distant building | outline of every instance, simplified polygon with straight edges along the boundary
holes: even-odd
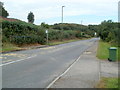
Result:
[[[120,0],[118,3],[118,22],[120,22]]]

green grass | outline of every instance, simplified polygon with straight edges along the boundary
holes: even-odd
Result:
[[[97,57],[100,59],[107,59],[109,56],[109,50],[108,49],[111,45],[108,43],[101,41],[99,41],[99,43],[97,53]]]
[[[10,43],[4,43],[2,49],[2,51],[0,51],[1,52],[5,52],[10,51],[22,49],[18,47],[17,46]]]
[[[97,87],[100,88],[118,88],[119,86],[118,82],[118,78],[107,78],[103,77],[105,78],[101,78],[100,82]]]
[[[0,52],[4,52],[16,50],[25,49],[23,48],[17,47],[16,45],[9,43],[3,43],[2,51],[1,49]],[[58,41],[50,42],[49,45],[55,45],[67,43],[77,41],[87,39],[85,38],[81,39],[74,39],[70,40]]]
[[[105,60],[109,58],[109,49],[112,45],[110,43],[104,42],[100,40],[99,43],[97,53],[97,57],[100,59]],[[120,62],[120,46],[118,49],[117,56],[117,57]]]
[[[49,45],[55,45],[62,44],[66,43],[73,42],[81,40],[85,40],[87,38],[83,38],[81,39],[75,39],[69,40],[57,41],[50,42]]]

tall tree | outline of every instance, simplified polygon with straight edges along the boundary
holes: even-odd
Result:
[[[31,12],[29,13],[27,18],[29,23],[34,23],[34,14]]]
[[[1,1],[0,4],[0,16],[7,18],[9,15],[9,14],[5,9],[3,6],[4,5]]]

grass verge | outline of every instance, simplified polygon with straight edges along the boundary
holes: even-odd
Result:
[[[109,55],[109,49],[112,45],[110,43],[104,42],[100,40],[99,43],[97,53],[97,57],[100,59],[104,60],[108,59]],[[117,56],[117,57],[120,62],[120,46],[118,49]]]
[[[100,40],[99,43],[97,53],[97,57],[100,59],[107,59],[109,56],[109,52],[108,48],[112,45],[108,44],[110,43],[104,42]]]
[[[2,49],[2,51],[0,51],[1,52],[4,52],[16,50],[20,50],[22,48],[17,47],[17,46],[10,43],[4,43]]]
[[[1,52],[6,52],[11,51],[24,49],[24,47],[22,48],[21,46],[21,48],[13,44],[9,43],[3,43],[2,51],[0,51]],[[50,42],[49,45],[55,45],[67,43],[81,40],[85,40],[87,38],[83,38],[81,39],[73,39],[69,40],[57,41]],[[33,44],[31,45],[26,45],[27,47],[32,46],[37,46]]]
[[[81,40],[85,40],[87,38],[84,38],[80,39],[73,39],[69,40],[57,41],[52,41],[48,44],[51,45],[55,45],[62,44],[66,43],[73,42]]]
[[[97,88],[119,88],[120,89],[118,81],[118,78],[108,78],[102,77],[99,84],[98,84]]]

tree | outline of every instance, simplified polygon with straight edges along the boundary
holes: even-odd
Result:
[[[47,24],[44,23],[46,22],[42,22],[41,25],[41,27],[46,28],[48,29],[49,27],[49,25]]]
[[[3,6],[4,5],[1,1],[0,4],[0,16],[7,18],[9,15],[9,14],[5,9]]]
[[[27,18],[29,23],[34,23],[34,14],[31,12],[29,13]]]

